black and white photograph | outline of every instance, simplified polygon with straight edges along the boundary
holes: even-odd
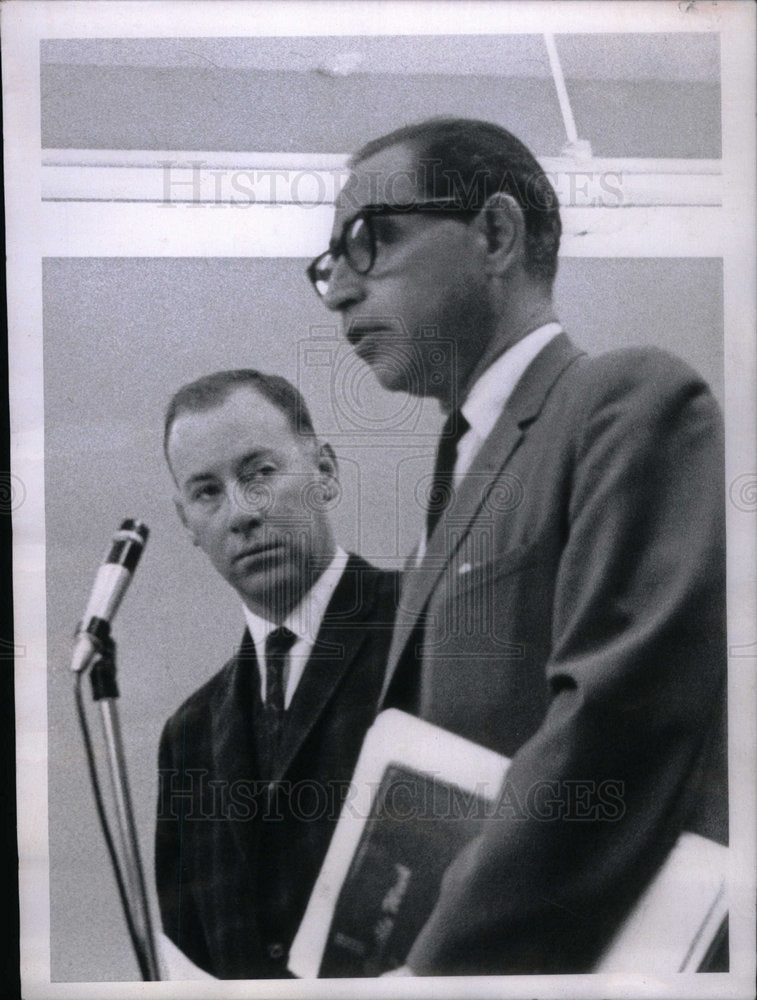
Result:
[[[756,537],[755,9],[749,2],[264,0],[7,0],[1,13],[12,454],[6,503],[12,518],[17,788],[22,993],[27,1000],[142,997],[465,997],[746,998],[755,990]]]

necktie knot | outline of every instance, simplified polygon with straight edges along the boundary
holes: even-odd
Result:
[[[438,445],[431,488],[428,497],[426,528],[427,538],[430,538],[433,530],[440,517],[449,505],[452,498],[453,490],[454,471],[457,455],[458,444],[470,426],[461,410],[452,410],[443,426]]]
[[[266,638],[265,647],[266,662],[272,657],[286,656],[296,639],[295,634],[289,629],[284,626],[279,626],[271,631]]]

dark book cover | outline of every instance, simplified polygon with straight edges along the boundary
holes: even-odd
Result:
[[[349,870],[339,894],[319,972],[320,977],[372,977],[401,966],[434,905],[444,871],[463,845],[478,834],[486,814],[487,800],[434,777],[394,764],[386,768]]]

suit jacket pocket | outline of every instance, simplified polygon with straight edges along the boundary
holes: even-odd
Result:
[[[538,561],[540,547],[537,543],[527,543],[504,552],[493,559],[477,562],[473,559],[466,559],[466,552],[461,552],[448,566],[447,581],[448,598],[453,601],[463,597],[472,591],[482,587],[493,587],[495,582],[508,575],[517,573]]]

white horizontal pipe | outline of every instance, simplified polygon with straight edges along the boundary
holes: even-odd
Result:
[[[327,247],[333,216],[330,205],[304,209],[295,205],[247,206],[187,204],[170,206],[144,203],[47,202],[41,207],[42,256],[81,257],[152,256],[225,257],[288,257],[310,259]],[[564,234],[561,247],[562,256],[705,257],[723,255],[728,237],[723,221],[723,210],[716,207],[650,207],[626,208],[570,207],[562,211]]]
[[[185,202],[242,205],[274,203],[303,206],[332,205],[346,177],[344,170],[250,166],[244,168],[212,166],[197,158],[188,166],[178,166],[176,160],[165,160],[163,166],[138,167],[134,166],[112,167],[64,165],[43,168],[41,190],[44,201],[127,201],[137,203],[176,204]],[[635,170],[633,166],[610,160],[577,162],[563,158],[552,158],[541,162],[564,207],[625,207],[641,205],[719,205],[722,200],[722,177],[716,173],[685,170],[655,173]]]

